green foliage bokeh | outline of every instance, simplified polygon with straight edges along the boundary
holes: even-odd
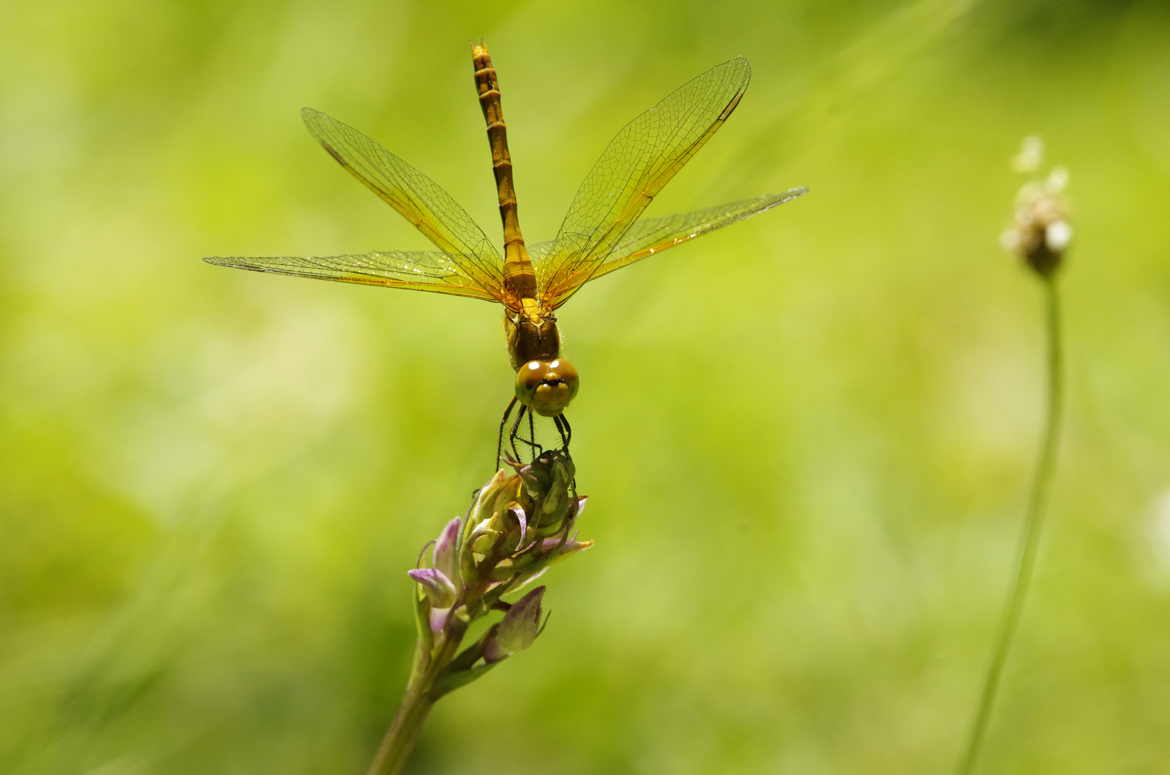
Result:
[[[1162,3],[953,2],[513,3],[112,2],[23,6],[0,36],[0,266],[0,771],[7,773],[332,773],[361,771],[394,709],[414,642],[405,568],[490,472],[497,420],[511,389],[498,310],[481,302],[230,272],[200,263],[201,255],[317,255],[427,245],[401,218],[347,177],[300,127],[297,109],[310,104],[362,129],[442,183],[493,234],[499,233],[487,149],[472,83],[469,43],[484,38],[500,72],[525,232],[532,241],[551,237],[578,182],[614,131],[677,84],[736,53],[751,58],[755,79],[736,115],[653,205],[657,215],[807,184],[807,197],[592,284],[563,309],[562,326],[583,386],[572,411],[580,489],[592,497],[581,529],[598,547],[548,576],[551,624],[535,647],[437,706],[414,761],[416,773],[893,773],[946,771],[960,751],[1005,591],[1040,417],[1040,288],[996,243],[1020,181],[1007,162],[1025,134],[1039,134],[1070,173],[1076,243],[1062,280],[1069,319],[1069,420],[1040,570],[988,741],[987,773],[1160,773],[1170,759],[1170,412],[1170,228],[1163,213],[1170,198],[1170,17]]]

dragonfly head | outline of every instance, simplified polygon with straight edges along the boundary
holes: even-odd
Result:
[[[574,366],[563,357],[552,360],[531,360],[521,365],[517,373],[515,392],[518,400],[538,414],[551,417],[561,414],[578,392],[579,380],[578,373]]]

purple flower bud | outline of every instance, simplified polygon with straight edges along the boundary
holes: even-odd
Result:
[[[485,664],[492,664],[501,661],[510,655],[502,650],[497,640],[499,625],[497,624],[492,627],[488,634],[484,644],[483,657]]]
[[[546,588],[542,586],[534,589],[513,604],[504,617],[491,631],[484,646],[484,661],[489,664],[499,661],[530,646],[539,634],[541,629],[541,602]]]
[[[457,588],[447,575],[435,568],[421,568],[408,571],[410,578],[420,585],[427,597],[432,608],[449,608],[454,602],[458,593]]]
[[[443,630],[451,614],[452,608],[432,608],[429,613],[429,625],[432,632],[437,633]]]
[[[433,553],[433,567],[442,572],[453,584],[457,585],[459,581],[459,566],[457,554],[458,542],[461,526],[461,521],[459,517],[455,517],[443,529],[435,543]]]

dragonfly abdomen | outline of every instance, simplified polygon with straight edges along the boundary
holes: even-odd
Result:
[[[504,273],[504,286],[516,300],[536,297],[536,281],[519,223],[512,164],[508,145],[506,124],[504,120],[498,78],[489,53],[483,44],[473,46],[473,60],[478,96],[486,124],[501,219],[503,225],[505,254]]]

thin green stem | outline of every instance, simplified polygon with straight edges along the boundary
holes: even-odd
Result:
[[[421,687],[408,687],[393,722],[387,731],[376,755],[368,771],[368,775],[391,775],[401,772],[414,747],[420,730],[433,704],[426,691]]]
[[[972,725],[964,754],[956,771],[962,775],[969,775],[975,770],[1007,658],[1015,637],[1033,575],[1059,439],[1063,401],[1062,366],[1063,356],[1059,296],[1055,276],[1049,275],[1044,278],[1047,311],[1046,406],[1045,422],[1025,515],[1019,539],[1015,577],[1003,614],[997,641],[984,682],[977,713]]]
[[[441,695],[435,691],[437,681],[442,677],[457,651],[466,630],[466,624],[454,618],[442,632],[437,635],[430,654],[418,653],[404,696],[393,721],[383,738],[378,751],[366,775],[396,775],[401,772],[414,748],[421,728],[434,704]]]

